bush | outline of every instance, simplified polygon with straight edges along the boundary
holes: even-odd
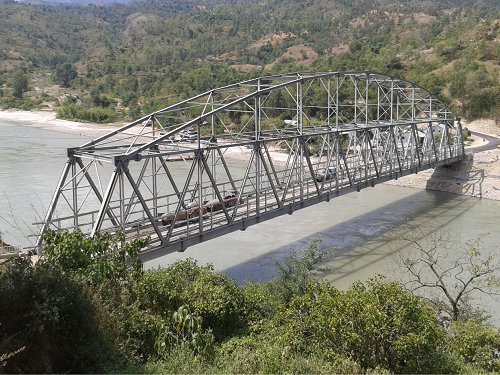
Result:
[[[500,372],[500,330],[496,327],[485,325],[475,321],[459,322],[452,324],[452,330],[453,338],[451,342],[451,351],[459,357],[465,364],[474,366],[474,371]]]
[[[0,342],[3,342],[0,352],[14,352],[24,347],[25,348],[7,360],[3,371],[29,373],[54,372],[60,373],[67,372],[87,373],[92,372],[104,372],[119,356],[114,344],[114,340],[108,332],[102,329],[100,322],[102,318],[93,303],[92,293],[81,284],[65,275],[48,263],[40,263],[34,268],[28,260],[18,258],[0,270]]]
[[[438,324],[435,314],[418,298],[404,291],[396,284],[372,280],[366,285],[357,282],[347,292],[342,292],[325,283],[310,283],[308,291],[305,295],[294,298],[286,311],[275,318],[276,326],[280,327],[276,333],[284,346],[297,353],[316,353],[321,352],[328,358],[340,357],[353,359],[365,370],[372,368],[386,369],[396,373],[433,373],[447,371],[449,364],[445,350],[446,332]]]
[[[353,361],[348,359],[342,358],[329,359],[322,356],[320,352],[302,353],[290,352],[286,347],[279,344],[268,334],[264,334],[259,336],[238,338],[232,339],[223,345],[218,353],[217,362],[217,372],[226,373],[264,373],[275,374],[282,373],[305,374],[310,373],[314,374],[319,373],[329,374],[338,373],[362,373],[360,366]]]
[[[143,275],[142,263],[139,258],[140,251],[147,243],[147,239],[138,239],[124,244],[124,233],[113,235],[103,232],[91,238],[78,231],[70,233],[63,231],[58,233],[49,230],[44,233],[42,245],[45,259],[63,272],[85,278],[95,285],[101,284],[105,281],[123,284],[130,283]]]
[[[140,282],[136,284],[133,292],[142,309],[145,309],[165,318],[185,304],[191,311],[202,318],[204,328],[211,328],[216,338],[220,339],[232,335],[236,330],[245,326],[244,310],[244,295],[242,291],[233,280],[224,275],[215,273],[212,266],[198,266],[194,260],[189,259],[184,261],[177,261],[167,268],[146,272]]]
[[[87,107],[79,105],[72,103],[66,103],[57,109],[57,114],[58,118],[82,121],[98,123],[107,123],[115,121],[117,117],[114,109],[109,107],[104,108],[102,107]]]

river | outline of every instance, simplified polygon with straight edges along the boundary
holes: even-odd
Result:
[[[293,250],[301,251],[315,239],[321,239],[323,248],[333,249],[328,263],[329,271],[323,276],[340,288],[345,288],[357,280],[365,280],[379,273],[390,278],[397,278],[394,257],[402,248],[398,227],[405,223],[423,228],[429,233],[439,229],[452,232],[454,237],[462,242],[481,236],[485,247],[499,246],[500,240],[500,202],[459,196],[446,193],[396,187],[382,184],[353,193],[250,227],[245,231],[235,232],[189,248],[183,253],[170,254],[147,263],[145,267],[152,268],[168,264],[177,259],[194,258],[201,264],[212,263],[216,270],[225,272],[239,283],[249,280],[260,282],[270,279],[275,271],[275,260],[281,261]],[[79,145],[89,139],[76,135],[61,133],[11,123],[1,122],[0,128],[0,230],[4,240],[14,245],[28,245],[33,242],[25,237],[32,229],[28,224],[40,218],[48,206],[66,159],[66,148]],[[484,306],[498,318],[500,314],[499,304],[489,300],[483,300]]]

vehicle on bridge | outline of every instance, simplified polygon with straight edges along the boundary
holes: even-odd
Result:
[[[197,139],[198,137],[198,132],[194,130],[185,130],[180,132],[180,137],[182,141],[193,141]]]
[[[186,210],[180,211],[176,219],[175,214],[167,214],[161,217],[161,221],[164,226],[174,224],[183,224],[189,221],[195,221],[199,220],[200,212],[203,216],[207,214],[207,208],[205,207],[201,208],[197,207],[195,208],[187,208]]]
[[[327,168],[325,174],[319,175],[316,176],[316,181],[318,182],[322,182],[327,181],[333,178],[334,178],[337,173],[337,169],[338,168],[331,166]]]
[[[221,203],[218,199],[214,199],[210,200],[204,202],[204,206],[207,210],[209,212],[213,212],[222,211],[223,207],[227,208],[235,206],[238,200],[238,194],[235,192],[230,192],[230,193],[226,195],[223,197],[223,201]],[[244,199],[240,198],[240,203],[244,203]]]

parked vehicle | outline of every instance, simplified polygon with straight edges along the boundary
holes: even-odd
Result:
[[[316,181],[318,182],[322,182],[327,181],[331,179],[336,175],[337,171],[336,167],[332,167],[332,166],[327,168],[325,174],[320,175],[316,176]]]

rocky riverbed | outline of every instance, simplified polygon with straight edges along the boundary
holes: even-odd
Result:
[[[500,149],[497,149],[475,153],[473,152],[475,147],[484,145],[486,142],[480,137],[473,138],[466,150],[469,154],[467,160],[463,162],[455,163],[454,165],[441,167],[420,172],[414,175],[410,175],[385,183],[395,186],[399,186],[442,191],[457,194],[496,200],[500,200]],[[500,137],[500,127],[492,120],[483,120],[485,119],[463,124],[464,128],[493,136]]]

